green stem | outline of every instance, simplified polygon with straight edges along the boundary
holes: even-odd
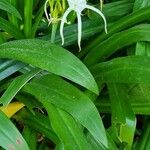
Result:
[[[32,12],[33,4],[33,0],[25,0],[24,3],[24,33],[26,37],[27,38],[31,38],[32,32]]]
[[[58,23],[52,23],[52,27],[51,38],[51,43],[55,43],[56,31],[57,31]]]

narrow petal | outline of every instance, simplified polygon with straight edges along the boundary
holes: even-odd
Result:
[[[78,41],[79,51],[81,51],[81,43],[82,31],[82,27],[81,14],[79,13],[77,13],[78,25]]]
[[[61,20],[60,29],[60,33],[62,41],[62,46],[64,43],[64,37],[63,32],[64,24],[66,23],[66,19],[68,15],[71,11],[72,11],[69,7],[65,12]]]
[[[49,16],[47,12],[47,6],[48,0],[47,0],[44,5],[44,11],[47,19],[49,23],[50,21],[50,20]]]
[[[103,18],[105,26],[105,31],[107,34],[107,24],[106,19],[102,12],[98,9],[92,6],[88,5],[86,5],[86,8],[92,10],[97,13]]]

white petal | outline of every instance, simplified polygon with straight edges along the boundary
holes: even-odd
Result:
[[[97,13],[103,18],[105,26],[105,31],[107,34],[107,24],[106,19],[102,12],[98,9],[92,6],[88,5],[86,5],[86,8],[92,10]]]
[[[50,20],[49,16],[47,12],[47,3],[50,1],[48,0],[47,0],[44,5],[44,9],[46,17],[48,21],[49,23],[50,21]]]
[[[61,20],[60,29],[60,33],[62,41],[62,46],[64,43],[64,37],[63,32],[64,24],[66,23],[66,19],[68,15],[71,11],[72,11],[69,7],[65,12]]]
[[[79,51],[81,51],[81,44],[82,30],[82,24],[81,17],[80,13],[77,13],[78,25],[78,41]]]

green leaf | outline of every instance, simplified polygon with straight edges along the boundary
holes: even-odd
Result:
[[[12,5],[6,0],[0,0],[0,9],[1,9],[8,12],[13,15],[15,16],[21,20],[22,18],[20,14],[13,5]]]
[[[112,116],[112,122],[113,126],[117,129],[118,135],[121,141],[127,143],[127,149],[131,149],[132,148],[133,140],[135,132],[136,124],[136,119],[130,104],[129,100],[127,96],[127,90],[125,87],[125,85],[121,84],[110,83],[108,84],[107,85],[111,102]]]
[[[0,146],[4,148],[4,149],[8,149],[23,150],[29,150],[29,148],[27,144],[19,132],[9,119],[1,112],[0,113]]]
[[[100,45],[102,41],[103,41],[113,35],[113,34],[128,28],[139,23],[149,19],[150,17],[150,7],[145,8],[141,9],[140,10],[130,14],[120,19],[111,25],[108,29],[108,34],[107,34],[104,32],[101,34],[89,44],[88,45],[85,49],[80,52],[85,54],[90,51],[90,52],[94,50],[95,50],[95,46],[97,49],[97,45]]]
[[[21,121],[22,122],[27,126],[28,126],[34,130],[35,130],[39,133],[43,134],[44,135],[49,139],[55,144],[58,144],[60,142],[58,137],[56,135],[52,129],[52,128],[50,124],[48,116],[47,116],[44,114],[42,114],[38,112],[34,112],[34,114],[30,112],[30,111],[26,109],[23,109],[17,113],[18,114],[14,116],[17,121]]]
[[[70,84],[58,77],[53,75],[48,75],[40,78],[36,80],[35,79],[31,82],[25,85],[24,89],[23,87],[23,91],[24,91],[31,94],[37,98],[41,103],[51,103],[60,108],[64,110],[73,116],[80,123],[89,130],[89,131],[97,141],[107,147],[107,140],[106,135],[101,118],[96,108],[90,99],[79,90]]]
[[[92,70],[93,74],[95,77],[98,84],[105,83],[143,83],[150,84],[150,67],[149,69],[150,63],[150,58],[146,56],[131,56],[127,57],[117,58],[107,62],[101,63],[95,66]]]
[[[140,100],[139,102],[138,96],[133,97],[132,95],[132,99],[129,95],[129,99],[131,100],[131,105],[134,112],[134,114],[141,115],[150,115],[150,102],[143,102]],[[111,104],[109,100],[108,99],[104,99],[106,100],[105,102],[103,98],[103,102],[102,99],[98,99],[95,105],[96,105],[97,109],[102,113],[111,113]],[[143,98],[142,100],[144,101]]]
[[[94,139],[92,135],[88,132],[87,135],[87,139],[92,146],[93,150],[109,150],[106,148],[101,144],[101,145]],[[118,150],[117,146],[115,144],[110,135],[106,132],[108,141],[108,145],[110,150]]]
[[[41,20],[44,13],[44,5],[42,5],[39,9],[36,15],[34,16],[36,16],[34,20],[34,24],[32,26],[32,33],[31,37],[35,37],[36,32],[39,26],[39,24]]]
[[[22,61],[48,71],[66,78],[76,83],[77,83],[86,88],[97,94],[98,94],[98,88],[96,83],[93,77],[89,71],[83,63],[76,57],[72,54],[66,50],[60,47],[45,41],[37,40],[19,40],[0,45],[0,58],[10,58]]]
[[[133,10],[136,11],[140,9],[145,7],[149,7],[150,5],[150,1],[148,0],[135,0]]]
[[[26,74],[20,76],[13,80],[12,82],[4,93],[0,99],[0,103],[4,105],[5,106],[7,106],[15,96],[26,83],[30,80],[37,74],[42,70],[40,69],[33,69],[33,70]]]
[[[13,60],[4,60],[6,61],[2,61],[0,64],[0,81],[1,81],[6,78],[8,77],[22,68],[26,66],[26,64],[24,64],[24,63]]]
[[[51,125],[55,133],[56,133],[63,145],[63,149],[68,150],[82,150],[87,149],[85,150],[92,149],[88,146],[90,146],[87,142],[82,130],[81,129],[78,125],[77,123],[72,116],[67,113],[61,109],[60,109],[56,107],[52,104],[49,103],[49,101],[44,101],[44,106],[46,109],[47,110]]]
[[[148,24],[142,24],[137,26],[136,26],[127,30],[115,34],[108,39],[96,46],[95,49],[90,52],[89,53],[86,57],[84,61],[88,66],[90,66],[97,63],[97,62],[105,60],[107,58],[118,50],[126,46],[128,46],[136,42],[141,41],[150,41],[150,25]]]
[[[23,33],[15,26],[11,23],[5,19],[4,19],[0,17],[0,28],[2,29],[12,36],[16,39],[23,39],[24,37]]]
[[[23,130],[23,136],[26,141],[28,144],[30,149],[33,150],[37,150],[37,135],[35,131],[35,130],[32,129],[27,126],[25,126]]]
[[[148,42],[137,42],[136,47],[135,55],[142,56],[150,56],[150,43]]]

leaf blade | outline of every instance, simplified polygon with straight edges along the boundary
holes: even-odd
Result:
[[[12,149],[21,150],[19,149],[25,150],[29,150],[29,148],[27,144],[19,132],[16,128],[5,115],[1,112],[0,113],[0,123],[1,121],[0,126],[0,144],[3,148],[8,149]]]
[[[48,75],[42,77],[37,80],[34,79],[33,81],[27,84],[26,85],[22,90],[33,95],[42,103],[46,103],[44,102],[47,101],[64,110],[70,114],[76,119],[84,126],[86,127],[97,141],[107,147],[107,140],[105,130],[102,121],[96,108],[89,98],[72,85],[66,82],[60,78],[56,76],[52,75]]]
[[[31,64],[48,71],[53,73],[64,77],[88,89],[97,94],[98,94],[98,88],[96,83],[92,75],[83,63],[76,57],[69,52],[62,48],[48,42],[40,40],[19,40],[21,41],[16,41],[7,43],[0,45],[0,57],[3,58],[10,58],[15,59]]]

